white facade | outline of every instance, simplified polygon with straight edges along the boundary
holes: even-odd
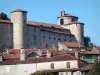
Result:
[[[57,61],[49,62],[37,63],[23,64],[8,65],[0,65],[0,75],[29,75],[37,71],[50,70],[52,70],[51,67],[51,63],[54,63],[54,69],[53,70],[64,69],[69,69],[78,68],[78,67],[77,63],[78,64],[77,60],[71,60],[67,61]],[[70,64],[70,68],[67,68],[67,64],[65,63],[69,62]],[[68,75],[72,75],[72,72],[70,71],[69,70]],[[77,71],[73,72],[74,73]],[[74,75],[76,75],[75,73]],[[80,73],[79,75],[81,75]]]

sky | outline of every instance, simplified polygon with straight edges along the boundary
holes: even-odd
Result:
[[[27,18],[30,22],[31,21],[43,22],[56,24],[57,22],[57,18],[60,14],[60,10],[64,9],[66,13],[74,15],[79,17],[79,22],[85,23],[84,28],[84,35],[87,36],[91,37],[91,41],[95,44],[99,46],[100,46],[100,29],[99,31],[100,27],[100,0],[0,0],[0,13],[3,12],[7,14],[10,19],[10,12],[16,9],[23,9],[27,11],[28,11]]]

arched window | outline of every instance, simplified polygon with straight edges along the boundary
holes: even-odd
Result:
[[[64,24],[64,20],[62,19],[60,19],[60,25]]]

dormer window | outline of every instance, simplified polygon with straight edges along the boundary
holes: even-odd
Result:
[[[60,25],[63,25],[64,24],[64,20],[62,19],[60,19]]]

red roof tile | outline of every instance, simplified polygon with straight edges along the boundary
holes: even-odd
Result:
[[[100,51],[100,47],[96,47],[96,49]]]
[[[78,60],[76,59],[72,56],[68,54],[63,55],[65,54],[61,55],[52,56],[51,58],[44,57],[34,58],[29,58],[24,61],[23,61],[18,60],[18,58],[11,58],[8,60],[3,61],[3,64],[25,64],[34,63],[38,62],[36,63],[45,62],[57,61],[61,61],[74,60]],[[1,64],[2,64],[2,63],[1,62]]]
[[[59,25],[53,24],[44,23],[40,22],[36,22],[28,21],[27,24],[35,26],[38,26],[49,27],[51,28],[52,27],[60,29],[65,29],[65,28]]]
[[[49,70],[44,70],[38,71],[36,72],[48,73],[59,72],[63,72],[76,71],[81,69],[79,68],[74,68],[70,69],[57,69],[51,70],[53,69]]]
[[[84,46],[77,42],[58,42],[61,44],[65,45],[67,47],[84,47]]]
[[[72,32],[69,31],[65,32],[58,31],[54,31],[46,29],[42,29],[49,32],[59,33],[60,34],[65,34],[74,35],[70,33]]]
[[[80,52],[81,56],[83,54],[90,54],[91,55],[96,54],[100,54],[100,52],[92,51],[82,51]]]

